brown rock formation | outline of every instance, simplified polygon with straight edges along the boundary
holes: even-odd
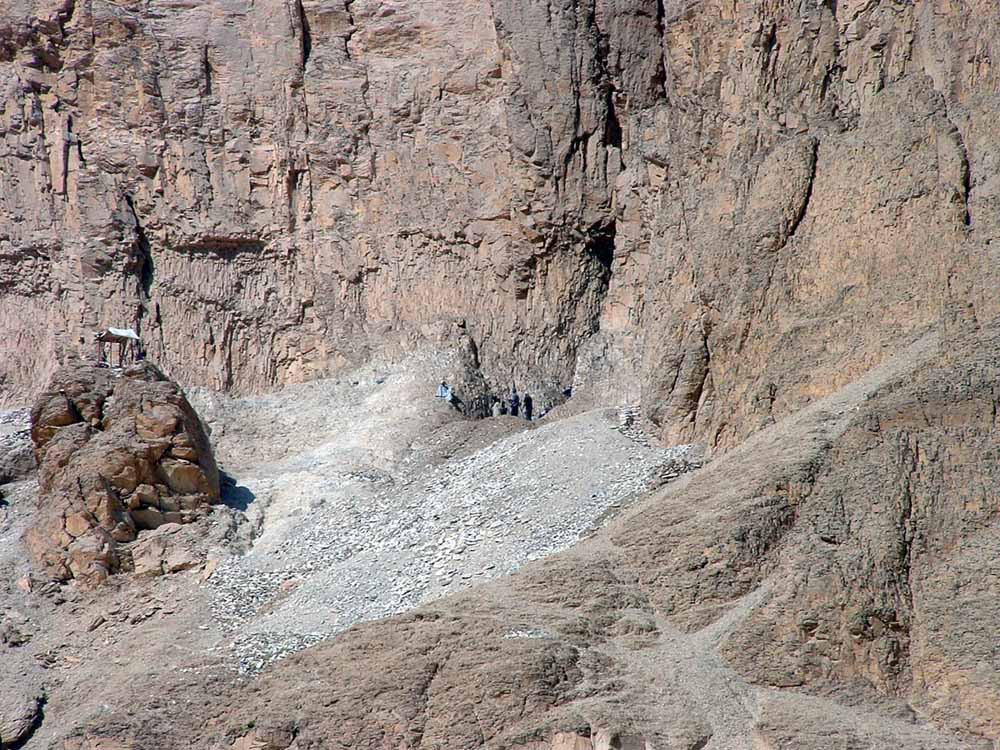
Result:
[[[669,748],[990,747],[1000,741],[996,554],[1000,227],[1000,6],[993,0],[574,0],[239,0],[142,4],[101,0],[0,0],[0,400],[33,394],[62,358],[87,350],[92,329],[132,324],[170,374],[187,383],[251,392],[333,371],[378,349],[404,348],[460,330],[487,386],[497,392],[513,380],[545,398],[569,384],[596,403],[637,403],[667,441],[703,441],[721,457],[704,471],[669,488],[582,549],[432,611],[371,625],[280,664],[256,683],[213,695],[182,715],[157,697],[123,720],[97,719],[74,747],[353,748],[373,747]],[[193,518],[218,489],[202,431],[176,387],[146,369],[113,383],[107,371],[85,370],[38,401],[35,430],[45,502],[30,545],[55,577],[98,577],[130,566],[152,574],[189,566],[169,523],[130,550],[139,529]],[[506,637],[522,626],[546,635]]]
[[[537,393],[553,393],[578,373],[578,390],[590,384],[605,398],[639,400],[667,437],[730,447],[752,431],[853,379],[923,326],[943,320],[989,319],[1000,311],[995,296],[996,117],[997,4],[981,0],[948,11],[927,0],[907,4],[805,1],[664,3],[653,0],[589,0],[570,4],[493,0],[172,3],[153,12],[113,2],[0,1],[0,170],[7,179],[0,204],[0,321],[15,356],[0,361],[0,375],[12,393],[28,393],[61,353],[86,347],[92,329],[118,321],[139,327],[153,356],[183,382],[250,391],[327,372],[375,347],[407,346],[443,317],[465,320],[487,380],[496,392],[513,378]]]
[[[18,747],[30,736],[35,727],[40,721],[44,697],[40,692],[23,695],[8,693],[0,698],[0,747]]]
[[[133,542],[140,530],[194,521],[219,499],[219,475],[203,426],[179,388],[148,362],[126,368],[120,375],[109,369],[78,364],[59,370],[32,410],[32,437],[40,470],[40,515],[26,538],[32,553],[53,578],[98,580],[134,565],[127,543]],[[163,554],[140,542],[142,569],[157,566]]]
[[[998,526],[996,434],[1000,409],[1000,329],[995,325],[947,341],[930,335],[856,382],[665,489],[579,547],[512,576],[405,616],[355,627],[341,637],[280,662],[253,681],[227,689],[179,720],[167,699],[189,696],[193,685],[180,679],[136,704],[129,721],[96,720],[82,734],[135,750],[187,746],[216,750],[415,747],[568,750],[729,747],[778,749],[835,747],[988,750],[1000,737],[1000,670],[995,643]]]

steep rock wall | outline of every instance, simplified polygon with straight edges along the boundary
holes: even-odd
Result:
[[[573,2],[450,0],[416,3],[356,0],[120,4],[99,0],[3,0],[0,4],[0,176],[0,320],[6,333],[0,377],[9,396],[30,393],[65,350],[88,350],[91,330],[110,324],[135,325],[149,343],[150,355],[183,382],[247,391],[330,372],[375,348],[404,347],[465,325],[488,383],[498,390],[513,381],[550,394],[571,383],[605,401],[639,401],[666,438],[730,447],[750,432],[847,382],[926,326],[987,320],[999,312],[994,298],[997,75],[992,63],[1000,16],[993,3],[894,2],[580,0]]]

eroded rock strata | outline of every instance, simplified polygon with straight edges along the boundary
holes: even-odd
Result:
[[[367,355],[433,338],[442,318],[463,321],[494,392],[515,381],[551,398],[571,383],[642,405],[666,437],[731,446],[755,429],[852,380],[916,330],[939,321],[986,320],[997,314],[995,216],[997,7],[985,0],[944,8],[935,3],[592,0],[571,3],[447,0],[140,4],[6,0],[0,7],[2,234],[0,238],[0,316],[13,357],[0,362],[6,392],[31,393],[63,352],[88,348],[91,331],[114,322],[139,328],[154,359],[186,383],[251,392],[332,371]]]
[[[634,748],[992,748],[1000,739],[1000,667],[995,646],[998,374],[1000,7],[990,0],[223,0],[172,3],[99,0],[0,0],[0,402],[40,397],[33,417],[42,504],[36,516],[23,509],[35,491],[22,456],[0,460],[5,479],[0,532],[13,541],[29,525],[28,544],[49,576],[83,582],[130,569],[158,574],[192,567],[172,540],[218,496],[217,474],[201,428],[177,388],[147,366],[116,380],[104,369],[70,380],[58,365],[91,352],[93,330],[132,325],[166,374],[185,385],[251,395],[422,348],[463,347],[460,383],[478,400],[518,384],[548,408],[572,386],[572,409],[627,405],[667,444],[703,443],[714,463],[648,497],[579,547],[492,583],[309,648],[248,680],[235,679],[219,653],[200,570],[147,580],[112,576],[124,608],[78,586],[41,586],[20,566],[20,548],[0,546],[6,632],[29,632],[35,614],[50,630],[0,643],[3,742],[82,750],[500,747],[539,750]],[[433,414],[413,391],[411,432],[448,436],[449,411]],[[145,655],[141,666],[113,662],[122,650]]]

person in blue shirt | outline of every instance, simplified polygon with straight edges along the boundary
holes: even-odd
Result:
[[[453,388],[444,381],[441,382],[437,389],[436,397],[445,401],[451,405],[455,405],[456,400]]]

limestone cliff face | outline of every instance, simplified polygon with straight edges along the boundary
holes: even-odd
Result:
[[[923,327],[984,321],[1000,311],[995,295],[998,147],[996,46],[1000,36],[1000,9],[986,0],[963,3],[864,1],[456,0],[259,0],[255,2],[112,3],[105,0],[0,0],[0,323],[5,333],[0,382],[15,397],[32,392],[64,352],[89,349],[90,331],[111,324],[134,325],[148,342],[150,355],[182,382],[247,391],[326,373],[376,348],[401,347],[463,327],[474,343],[486,381],[497,390],[512,381],[549,393],[573,381],[603,398],[639,401],[666,437],[729,447],[750,432],[849,381]]]

